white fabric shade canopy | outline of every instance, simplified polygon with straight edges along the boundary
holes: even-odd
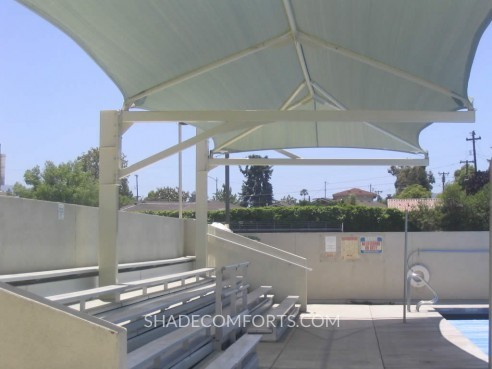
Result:
[[[305,1],[253,0],[221,0],[199,1],[183,0],[143,1],[127,0],[19,0],[68,34],[101,66],[123,93],[126,109],[133,107],[154,111],[231,110],[310,110],[426,111],[449,112],[474,109],[467,95],[467,85],[472,62],[481,35],[491,20],[492,2],[488,0],[458,0],[440,1],[418,0],[309,0]],[[424,154],[419,144],[419,134],[430,122],[381,122],[375,120],[362,122],[292,122],[276,121],[213,135],[215,150],[232,152],[271,149],[329,147],[371,148]],[[206,130],[219,123],[194,123]]]

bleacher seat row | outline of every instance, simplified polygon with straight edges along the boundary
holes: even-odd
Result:
[[[251,291],[247,282],[248,262],[217,268],[205,268],[85,290],[49,296],[48,299],[68,306],[125,328],[127,332],[127,369],[157,368],[168,369],[188,368],[195,366],[208,369],[217,368],[259,368],[256,346],[260,340],[278,340],[288,328],[287,320],[294,321],[299,312],[298,296],[290,296],[277,305],[273,305],[272,286],[262,286]]]

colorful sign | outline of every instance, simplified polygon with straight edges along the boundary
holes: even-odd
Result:
[[[360,253],[364,254],[371,253],[382,253],[383,239],[381,236],[368,236],[364,237],[360,237]]]

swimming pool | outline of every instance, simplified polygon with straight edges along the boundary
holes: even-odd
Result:
[[[488,337],[489,323],[488,308],[441,308],[436,310],[456,328],[487,355],[488,355]]]

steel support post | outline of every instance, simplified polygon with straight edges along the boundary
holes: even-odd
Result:
[[[99,255],[99,286],[103,286],[116,284],[118,280],[118,253],[117,244],[118,222],[119,198],[119,175],[121,152],[121,136],[119,126],[119,111],[102,111],[100,117],[99,187],[99,245],[98,249]]]

